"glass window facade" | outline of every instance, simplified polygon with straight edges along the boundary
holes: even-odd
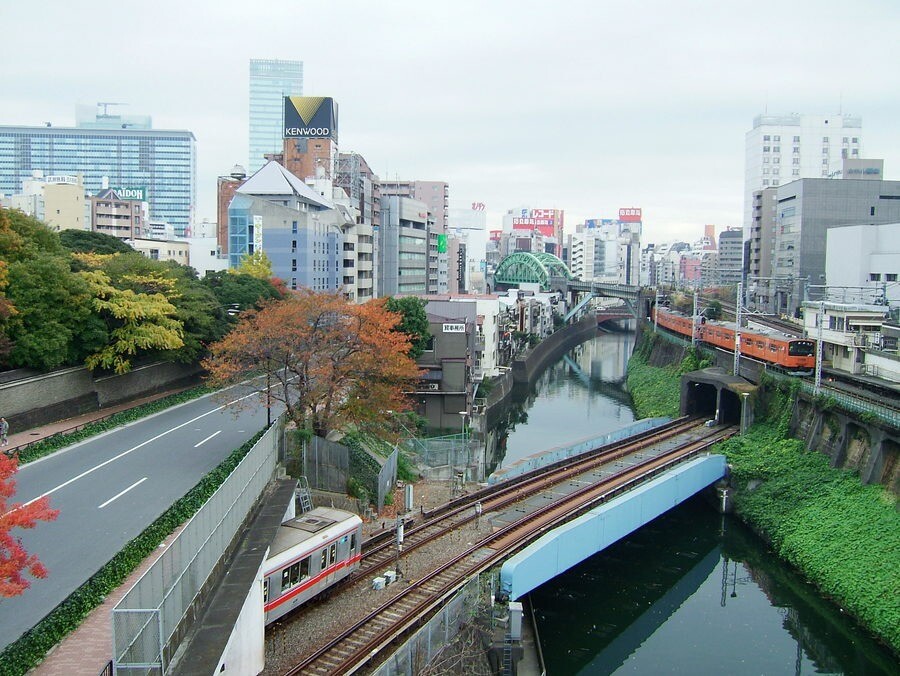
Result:
[[[250,154],[248,168],[251,175],[264,164],[264,155],[268,153],[278,153],[282,152],[283,128],[283,96],[303,95],[303,63],[299,61],[250,59],[249,95],[249,144]]]
[[[101,190],[103,177],[108,177],[110,188],[146,187],[151,217],[169,222],[174,227],[176,235],[184,235],[191,222],[196,196],[196,152],[194,135],[188,131],[35,127],[15,127],[1,126],[0,131],[0,192],[9,196],[21,191],[23,180],[31,177],[33,171],[40,170],[46,175],[82,175],[87,199]]]

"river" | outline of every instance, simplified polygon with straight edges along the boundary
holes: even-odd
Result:
[[[531,596],[549,675],[594,674],[898,674],[893,656],[770,552],[764,543],[735,519],[718,515],[698,497],[669,512],[630,536],[534,591]],[[601,334],[571,351],[548,368],[532,386],[515,392],[512,404],[498,426],[488,432],[488,471],[555,445],[565,444],[625,426],[635,418],[624,385],[625,369],[633,344],[633,333]]]

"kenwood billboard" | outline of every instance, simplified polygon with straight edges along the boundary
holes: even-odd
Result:
[[[332,97],[284,96],[284,138],[327,138],[337,141],[337,106]]]

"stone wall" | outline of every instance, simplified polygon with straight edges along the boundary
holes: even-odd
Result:
[[[11,429],[19,431],[65,419],[144,396],[199,383],[202,372],[199,365],[162,362],[139,367],[126,374],[94,376],[87,368],[79,367],[33,375],[0,384],[0,414],[9,420]]]

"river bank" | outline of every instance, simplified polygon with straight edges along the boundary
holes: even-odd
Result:
[[[900,656],[900,517],[894,496],[879,485],[863,485],[855,473],[829,467],[827,456],[815,451],[806,451],[800,441],[787,438],[782,414],[791,410],[790,391],[772,392],[761,398],[757,419],[763,421],[753,426],[748,433],[720,445],[718,450],[726,455],[731,466],[737,516],[771,543],[774,550],[829,598]],[[639,418],[651,415],[677,415],[680,374],[703,366],[692,351],[681,348],[680,358],[666,342],[640,340],[628,365],[628,384]]]

